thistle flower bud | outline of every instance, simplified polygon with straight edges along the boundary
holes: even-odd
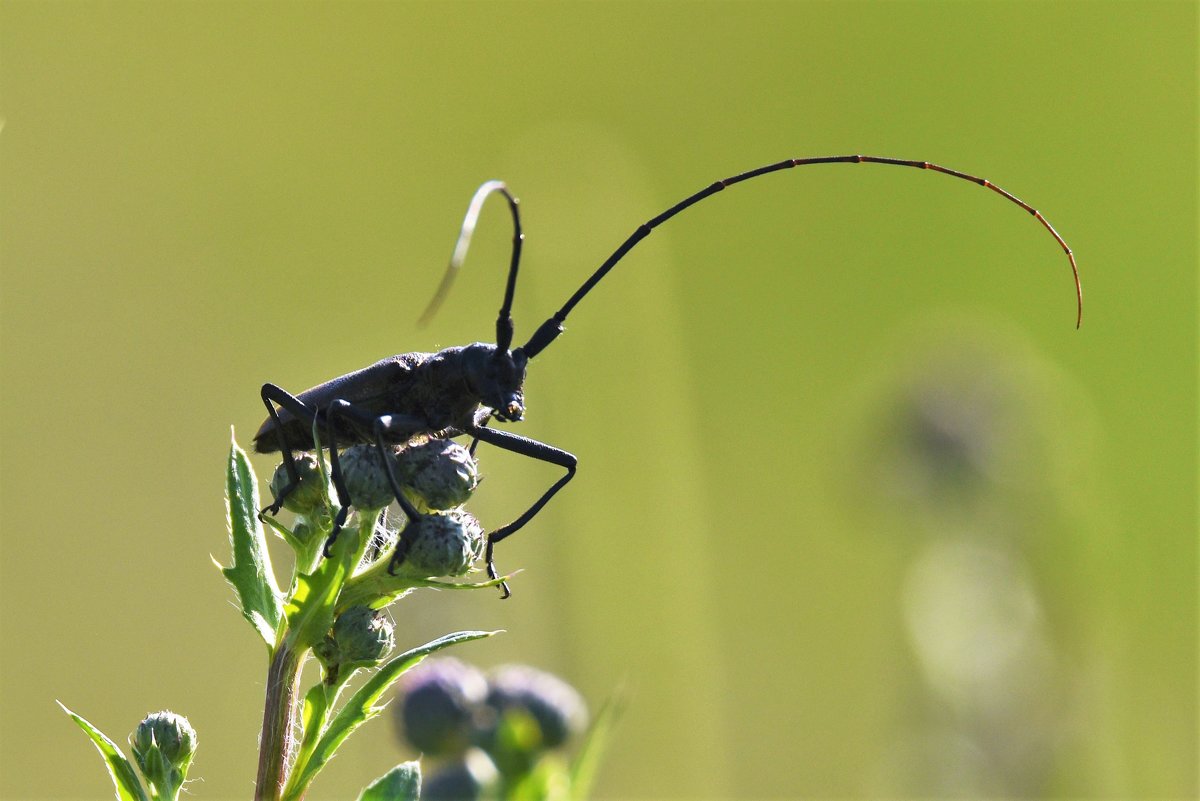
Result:
[[[353,606],[337,617],[329,634],[313,648],[314,653],[325,668],[327,683],[334,684],[339,678],[358,668],[375,666],[394,646],[394,626],[384,613],[363,606]]]
[[[587,725],[587,710],[583,699],[575,689],[556,676],[525,665],[509,665],[496,668],[489,676],[489,689],[486,705],[494,713],[491,725],[485,726],[481,742],[503,770],[511,766],[520,767],[530,765],[539,751],[560,747],[572,735],[582,731]]]
[[[421,801],[473,801],[477,799],[494,797],[494,792],[499,782],[498,771],[487,755],[477,749],[470,749],[460,757],[446,764],[425,781],[421,791]]]
[[[411,521],[401,536],[410,538],[404,562],[400,566],[400,572],[414,576],[459,576],[465,574],[482,555],[485,543],[482,527],[474,517],[462,510],[452,510],[445,513],[424,514]]]
[[[430,756],[443,756],[460,754],[470,746],[473,738],[473,722],[476,711],[484,702],[488,689],[483,673],[476,668],[452,658],[430,659],[403,678],[403,696],[396,713],[396,723],[400,734],[413,748]]]
[[[302,519],[297,521],[291,529],[294,537],[301,543],[305,544],[310,543],[314,536],[320,535],[324,540],[325,530],[318,524],[314,524],[305,519]]]
[[[407,496],[420,511],[443,511],[465,504],[479,483],[478,464],[467,448],[453,441],[444,439],[431,439],[424,442],[408,446],[397,453],[397,463]]]
[[[157,797],[175,799],[185,779],[197,745],[196,733],[186,718],[168,711],[162,711],[148,716],[138,725],[130,739],[134,757],[143,775],[158,791]]]
[[[332,487],[323,483],[321,472],[314,453],[304,452],[295,454],[293,458],[301,483],[283,500],[283,507],[297,514],[311,517],[324,511],[326,507],[326,499],[332,496]],[[270,483],[270,488],[274,497],[278,498],[290,482],[285,462],[281,462],[276,468]]]
[[[360,444],[348,448],[339,455],[339,462],[351,502],[358,510],[377,510],[388,506],[395,498],[388,480],[383,460],[376,445]]]

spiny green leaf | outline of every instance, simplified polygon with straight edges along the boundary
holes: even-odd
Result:
[[[405,672],[436,651],[460,643],[492,636],[499,631],[464,631],[443,636],[391,659],[364,683],[331,720],[306,765],[294,773],[284,798],[297,798],[303,795],[314,778],[334,754],[343,741],[364,722],[383,711],[374,704],[386,690]]]
[[[60,706],[88,736],[99,751],[104,760],[114,784],[118,801],[150,801],[131,763],[124,755],[116,744],[85,719],[58,702]]]
[[[222,567],[222,572],[238,593],[243,614],[270,647],[275,646],[275,634],[282,617],[282,599],[273,573],[263,530],[257,515],[259,503],[256,478],[245,454],[234,440],[231,444],[227,473],[227,523],[232,541],[233,563],[231,567]]]
[[[309,648],[320,640],[332,625],[335,600],[346,571],[340,560],[326,559],[312,574],[297,574],[293,590],[285,610],[289,639],[295,648]]]
[[[295,648],[311,647],[323,639],[333,624],[336,603],[349,576],[360,560],[374,529],[374,519],[364,517],[357,528],[349,527],[343,530],[334,545],[331,557],[322,561],[311,574],[297,574],[291,598],[285,610],[289,630],[288,637]]]
[[[360,795],[357,801],[418,801],[420,795],[421,777],[419,763],[414,760],[398,765],[366,787]]]

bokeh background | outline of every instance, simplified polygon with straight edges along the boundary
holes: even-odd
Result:
[[[1043,210],[1078,252],[1088,303],[1078,332],[1067,259],[1034,220],[993,194],[943,176],[875,166],[807,167],[744,184],[686,212],[643,242],[570,318],[568,332],[530,366],[526,433],[574,451],[582,461],[578,479],[498,555],[502,570],[524,568],[505,604],[488,593],[425,594],[394,607],[402,647],[455,628],[504,627],[506,635],[456,652],[482,665],[525,660],[567,677],[597,705],[623,685],[627,706],[597,790],[606,798],[998,797],[1191,798],[1197,794],[1197,6],[1193,3],[777,3],[433,4],[3,3],[0,7],[0,312],[3,547],[0,551],[0,797],[109,798],[110,785],[90,745],[53,704],[57,697],[120,740],[145,713],[166,707],[188,715],[200,734],[195,798],[243,798],[251,795],[266,657],[208,556],[226,558],[222,475],[231,425],[245,442],[264,416],[257,389],[267,380],[298,390],[393,353],[491,339],[510,233],[502,206],[488,208],[459,286],[430,328],[414,322],[438,281],[471,192],[485,179],[505,178],[522,199],[528,240],[515,311],[521,340],[638,224],[711,180],[787,157],[861,152],[933,161],[990,178]],[[474,512],[491,526],[509,521],[558,471],[486,448]],[[356,734],[310,796],[343,799],[407,755],[380,722]]]

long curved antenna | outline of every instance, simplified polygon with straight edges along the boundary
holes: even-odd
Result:
[[[902,166],[939,172],[974,183],[994,191],[1027,211],[1045,227],[1065,252],[1070,262],[1077,295],[1077,328],[1081,325],[1083,302],[1082,288],[1075,258],[1071,249],[1041,213],[1012,194],[987,180],[928,162],[860,155],[838,156],[787,160],[755,169],[718,181],[688,197],[640,226],[617,248],[552,317],[540,326],[530,340],[522,349],[528,358],[533,358],[562,332],[562,324],[570,312],[591,290],[631,249],[654,229],[688,207],[732,185],[766,174],[794,167],[816,164],[841,163],[869,163]]]
[[[511,343],[513,332],[511,313],[523,239],[517,200],[502,181],[487,181],[477,189],[470,203],[446,271],[430,302],[418,321],[419,326],[427,325],[431,320],[448,294],[460,268],[465,260],[474,231],[486,199],[495,192],[503,195],[508,204],[513,221],[514,232],[511,258],[503,303],[497,322],[497,344],[501,350],[507,351]]]

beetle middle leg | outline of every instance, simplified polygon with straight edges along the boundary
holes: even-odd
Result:
[[[370,427],[374,435],[373,445],[377,451],[394,496],[411,523],[419,513],[403,493],[394,472],[391,461],[391,451],[384,437],[384,433],[396,430],[410,431],[424,422],[408,415],[389,415],[375,416],[364,413],[345,400],[337,399],[332,402],[326,411],[326,418],[331,461],[331,479],[338,495],[339,507],[332,530],[324,545],[324,554],[327,559],[347,516],[351,499],[342,473],[336,440],[337,418],[344,415],[364,428]],[[407,544],[402,534],[396,550],[407,549]]]

